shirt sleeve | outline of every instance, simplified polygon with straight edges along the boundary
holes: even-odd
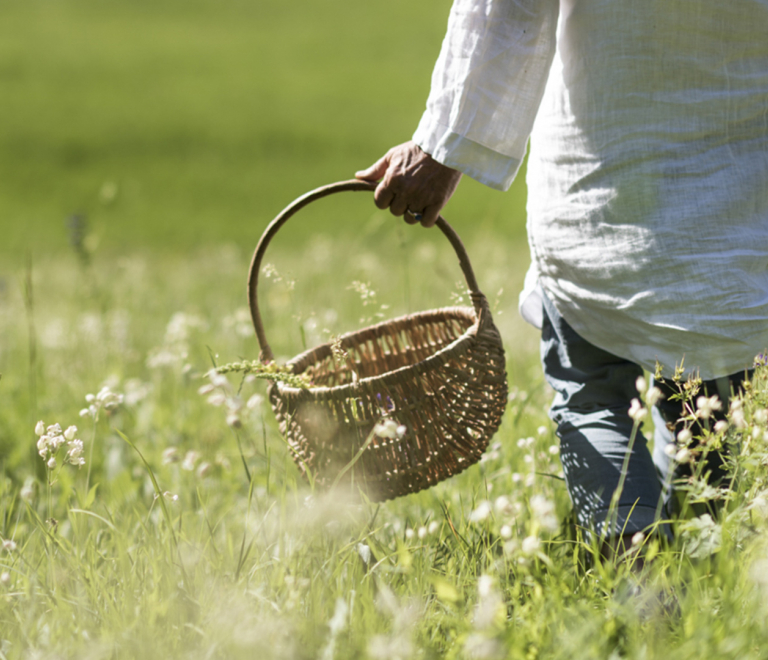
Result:
[[[426,110],[413,137],[417,144],[439,162],[459,170],[486,185],[501,190],[509,188],[523,160],[527,144],[542,97],[555,51],[559,0],[455,0],[449,19],[447,32],[433,74]]]

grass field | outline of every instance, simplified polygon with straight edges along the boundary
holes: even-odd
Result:
[[[294,197],[318,185],[346,178],[411,133],[421,111],[448,10],[447,2],[369,4],[181,1],[4,1],[0,6],[0,372],[0,658],[52,658],[463,659],[765,658],[768,639],[768,371],[759,368],[752,388],[731,410],[729,427],[705,436],[709,447],[731,446],[734,489],[708,492],[699,477],[687,485],[688,503],[714,496],[725,501],[720,517],[688,515],[675,523],[676,540],[666,547],[649,537],[637,541],[648,562],[642,573],[598,558],[593,544],[573,526],[538,358],[538,337],[516,314],[516,300],[529,259],[523,238],[524,190],[520,183],[504,196],[466,180],[445,213],[464,239],[506,347],[510,398],[501,428],[481,463],[430,490],[379,505],[328,496],[303,482],[265,401],[264,382],[230,375],[217,391],[200,393],[211,367],[259,355],[245,304],[245,278],[251,251],[267,222]],[[298,215],[275,239],[259,286],[268,337],[280,362],[331,337],[393,316],[467,301],[456,258],[438,232],[407,227],[374,208],[367,193],[322,201]]]

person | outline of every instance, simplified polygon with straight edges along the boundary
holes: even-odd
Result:
[[[680,404],[670,399],[669,378],[678,364],[685,374],[700,374],[709,409],[720,408],[748,374],[754,358],[768,342],[768,0],[663,0],[455,0],[434,72],[427,107],[411,141],[395,146],[357,178],[377,182],[375,204],[410,222],[431,226],[465,174],[494,189],[507,190],[521,166],[529,140],[527,225],[532,262],[521,298],[522,316],[541,329],[543,373],[556,392],[550,414],[557,426],[566,483],[580,525],[616,543],[657,525],[669,498],[662,487],[682,466],[664,452],[680,430]],[[663,364],[661,385],[666,394],[652,410],[655,428],[653,457],[642,434],[631,440],[636,415],[630,413],[639,376]]]

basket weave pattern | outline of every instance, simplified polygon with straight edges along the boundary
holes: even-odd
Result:
[[[275,415],[301,472],[322,487],[337,485],[363,490],[371,500],[380,501],[422,490],[460,472],[478,461],[499,426],[507,401],[507,388],[503,347],[484,295],[478,290],[466,256],[457,251],[471,291],[473,307],[449,307],[401,317],[341,336],[334,345],[328,342],[295,357],[287,363],[295,374],[307,374],[312,381],[309,389],[294,388],[279,382],[270,386],[268,394]],[[264,363],[273,359],[265,339],[256,301],[256,280],[261,257],[272,233],[309,198],[309,201],[338,190],[371,190],[369,183],[351,182],[316,190],[291,205],[269,227],[259,244],[251,268],[249,296]],[[383,420],[393,420],[401,433],[376,435],[373,428]],[[461,242],[441,227],[456,248]]]

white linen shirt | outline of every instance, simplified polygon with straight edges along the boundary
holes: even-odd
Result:
[[[539,285],[572,327],[589,342],[653,371],[658,360],[667,376],[683,359],[687,370],[698,370],[704,379],[717,378],[749,368],[755,355],[768,347],[768,0],[455,0],[443,46],[433,74],[428,105],[413,140],[439,161],[499,190],[510,187],[532,138],[528,166],[528,230],[532,261],[520,307],[528,321],[541,325],[541,306],[535,295]]]

